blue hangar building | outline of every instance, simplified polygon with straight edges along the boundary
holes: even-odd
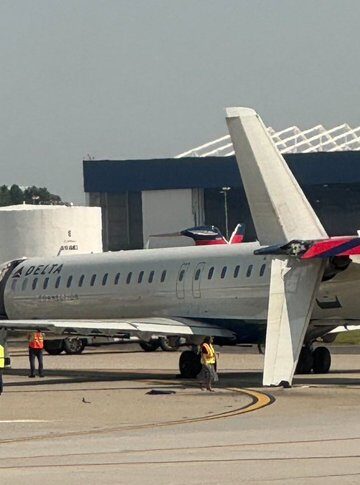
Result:
[[[84,187],[88,205],[102,207],[104,250],[112,250],[143,248],[151,235],[169,233],[197,225],[216,225],[225,234],[232,231],[238,222],[246,223],[246,241],[256,240],[256,235],[241,179],[234,156],[214,156],[186,157],[179,158],[136,160],[87,160],[83,162]],[[360,227],[360,150],[305,153],[288,153],[283,156],[330,236],[355,234]]]

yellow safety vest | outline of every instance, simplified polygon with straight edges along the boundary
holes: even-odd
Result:
[[[205,348],[207,353],[202,353],[201,356],[201,360],[203,364],[207,365],[211,364],[215,364],[216,360],[216,356],[214,348],[212,345],[213,344],[203,343],[201,347],[202,350],[203,346]]]
[[[3,369],[5,366],[5,350],[4,346],[0,345],[0,369]]]

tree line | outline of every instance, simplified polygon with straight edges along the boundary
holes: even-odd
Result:
[[[23,204],[23,203],[30,204],[42,205],[61,204],[62,202],[60,196],[50,193],[46,187],[37,187],[35,186],[27,187],[23,189],[14,183],[10,188],[6,185],[0,186],[0,206],[5,206]]]

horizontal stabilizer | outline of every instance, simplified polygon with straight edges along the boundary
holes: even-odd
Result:
[[[274,144],[261,119],[254,110],[247,108],[235,108],[226,108],[227,124],[234,148],[238,165],[254,223],[258,239],[261,245],[274,244],[283,244],[294,239],[322,239],[328,237],[326,232],[279,151]]]
[[[360,237],[354,236],[345,236],[341,237],[336,237],[325,239],[312,241],[306,240],[294,240],[284,245],[274,245],[261,248],[254,251],[254,254],[259,255],[282,255],[295,256],[301,259],[322,259],[331,258],[337,256],[343,256],[360,255]]]
[[[214,226],[200,226],[187,229],[180,232],[181,235],[192,238],[195,242],[195,245],[199,246],[206,245],[223,244],[227,244],[227,242],[223,236],[218,228]]]

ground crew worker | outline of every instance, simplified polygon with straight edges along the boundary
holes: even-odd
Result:
[[[3,371],[6,366],[9,365],[9,359],[6,358],[6,337],[7,333],[5,329],[1,327],[0,332],[0,395],[2,394],[3,390]]]
[[[39,328],[36,332],[31,332],[28,336],[29,347],[29,351],[30,371],[29,378],[35,378],[35,357],[38,361],[38,367],[39,377],[44,377],[43,370],[43,357],[44,339],[44,335]]]
[[[215,369],[216,363],[216,353],[212,343],[213,340],[212,337],[206,337],[200,348],[202,369],[200,373],[201,385],[202,391],[206,387],[207,391],[214,392],[212,388],[212,383],[218,381],[218,376]]]
[[[3,390],[3,378],[2,373],[3,375],[3,370],[5,367],[5,346],[3,342],[0,342],[0,395],[2,394]]]

